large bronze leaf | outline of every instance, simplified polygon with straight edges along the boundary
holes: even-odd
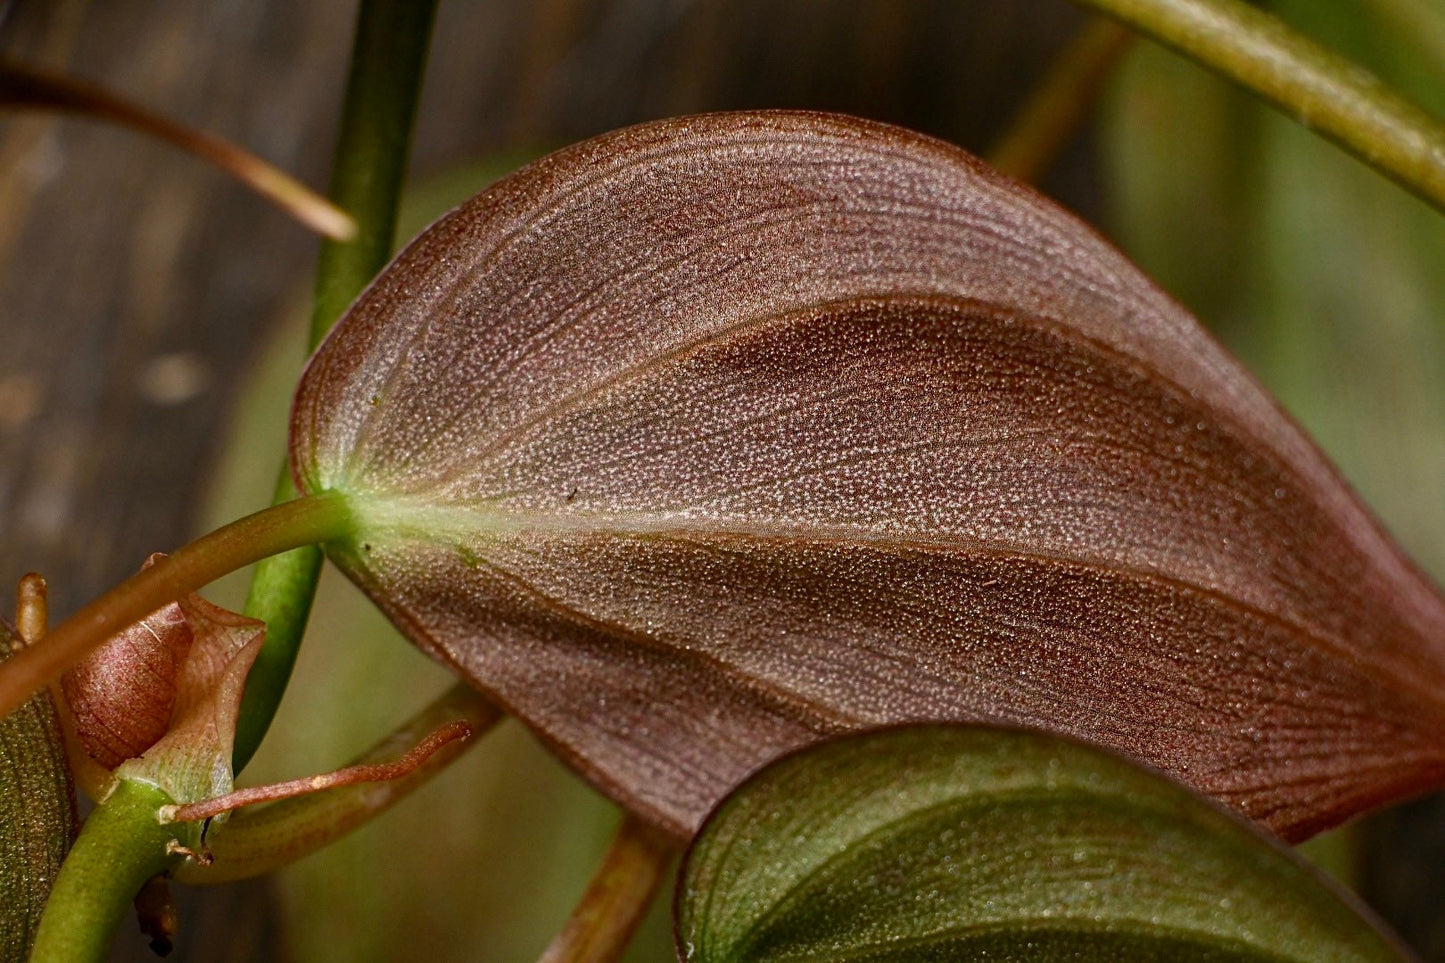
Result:
[[[746,773],[785,750],[840,729],[911,719],[987,720],[1044,726],[1136,754],[1293,839],[1445,778],[1445,608],[1298,429],[1189,316],[1075,218],[948,145],[876,123],[816,114],[764,113],[694,117],[623,130],[547,157],[472,200],[422,235],[359,300],[310,364],[293,409],[293,469],[303,491],[345,493],[358,534],[328,546],[332,558],[419,644],[521,716],[600,787],[670,830],[684,834]]]

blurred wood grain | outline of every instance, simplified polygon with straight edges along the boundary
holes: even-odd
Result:
[[[204,165],[125,130],[68,118],[16,113],[0,119],[0,581],[39,568],[51,578],[55,609],[62,615],[133,569],[148,552],[175,545],[190,533],[190,511],[237,378],[283,296],[305,283],[316,243],[300,229]],[[982,150],[1002,127],[1038,70],[1079,21],[1062,0],[1026,4],[817,0],[779,5],[767,0],[552,0],[491,3],[456,1],[442,6],[412,168],[419,178],[499,150],[557,145],[642,119],[700,110],[766,106],[842,109],[905,123]],[[18,0],[0,32],[4,55],[84,76],[179,119],[229,137],[317,185],[324,185],[350,38],[353,2],[107,2]],[[1076,204],[1088,206],[1087,175],[1064,174]]]

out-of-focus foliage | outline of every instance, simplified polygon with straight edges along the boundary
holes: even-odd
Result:
[[[1123,68],[1101,136],[1108,174],[1104,186],[1113,207],[1108,228],[1134,260],[1220,334],[1327,451],[1415,558],[1435,573],[1445,572],[1445,520],[1438,499],[1421,496],[1445,478],[1445,217],[1291,121],[1171,53],[1143,43]],[[1414,31],[1386,11],[1413,8],[1425,22],[1445,22],[1445,9],[1419,0],[1292,0],[1272,5],[1288,21],[1363,63],[1437,113],[1445,113],[1445,51],[1428,32]]]

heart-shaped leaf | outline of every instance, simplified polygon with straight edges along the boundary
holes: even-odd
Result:
[[[49,693],[42,691],[0,721],[0,960],[26,959],[46,900],[61,863],[76,835],[78,822],[74,787],[64,750],[59,718]],[[0,663],[21,644],[11,628],[0,620]]]
[[[1081,222],[951,146],[892,127],[815,113],[705,115],[619,131],[540,160],[464,205],[414,241],[357,302],[308,366],[292,414],[292,468],[303,492],[341,492],[356,532],[327,546],[331,556],[414,641],[518,714],[605,791],[672,831],[686,834],[743,775],[786,750],[841,730],[903,720],[991,720],[1049,727],[1138,755],[1294,839],[1445,778],[1445,607],[1298,430],[1198,325]]]
[[[1249,824],[1165,778],[1103,751],[1037,732],[953,725],[894,728],[845,737],[792,754],[751,778],[709,818],[686,857],[677,895],[678,956],[699,963],[762,963],[766,961],[1115,960],[1365,961],[1400,960],[1408,954],[1375,926],[1357,903]]]

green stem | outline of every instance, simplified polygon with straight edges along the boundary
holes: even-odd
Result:
[[[540,957],[538,963],[608,963],[620,958],[642,920],[675,853],[675,848],[666,837],[629,813],[624,817],[586,891],[562,929]]]
[[[358,225],[358,236],[348,243],[325,241],[320,250],[310,344],[315,347],[349,304],[389,259],[394,241],[396,219],[437,0],[364,0],[360,12],[330,185],[330,198],[354,217]]]
[[[240,773],[264,737],[288,683],[308,620],[321,570],[323,552],[318,545],[307,545],[259,562],[254,569],[243,613],[266,623],[266,639],[249,673],[238,714],[232,761],[233,772]],[[296,491],[284,466],[272,505],[282,505],[296,498]]]
[[[349,242],[324,241],[319,253],[310,345],[314,349],[350,303],[387,262],[393,246],[397,212],[437,0],[364,0],[360,9],[331,180],[330,198],[357,221],[357,235]],[[267,622],[267,640],[248,678],[240,713],[233,756],[234,771],[241,771],[263,739],[289,681],[319,579],[322,554],[314,545],[258,564],[244,610],[247,615]],[[289,475],[283,466],[274,503],[296,497]]]
[[[23,649],[0,667],[0,717],[10,712],[101,643],[173,601],[226,574],[265,557],[302,545],[319,543],[345,536],[351,529],[350,510],[344,498],[331,492],[265,509],[207,534],[126,580],[81,609],[44,638],[42,643]]]
[[[181,858],[167,851],[167,844],[175,838],[176,829],[157,823],[158,808],[172,802],[163,792],[145,784],[123,780],[109,799],[92,813],[61,869],[43,913],[30,959],[31,963],[83,963],[106,960],[117,929],[136,894],[146,881],[167,869]]]
[[[1445,122],[1408,101],[1354,63],[1295,32],[1278,19],[1238,0],[1077,0],[1135,28],[1221,74],[1253,90],[1439,208],[1445,209]]]

